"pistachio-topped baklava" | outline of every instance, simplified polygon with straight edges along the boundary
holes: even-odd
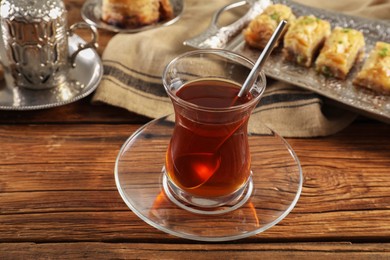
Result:
[[[331,27],[329,22],[324,20],[319,19],[312,15],[307,16],[302,16],[293,21],[285,35],[284,40],[284,44],[283,53],[284,57],[288,60],[307,67],[310,67],[315,56],[327,37],[331,34]]]
[[[390,94],[390,44],[383,42],[377,42],[374,48],[370,53],[362,68],[355,78],[353,82],[354,84],[372,89],[380,93]]]
[[[316,70],[320,73],[328,77],[334,77],[340,79],[345,79],[354,63],[364,51],[365,42],[363,34],[358,30],[347,28],[336,27],[332,32],[325,42],[324,46],[321,50],[319,56],[316,61]]]
[[[266,45],[273,33],[277,27],[281,20],[286,20],[289,27],[289,23],[296,19],[290,7],[280,4],[276,4],[267,7],[264,12],[257,16],[250,22],[248,26],[243,32],[244,38],[247,43],[251,46],[256,48],[263,49]],[[278,45],[277,43],[275,47]]]
[[[173,17],[173,9],[169,0],[102,0],[102,20],[107,23],[120,27],[127,28],[132,28],[147,25],[158,22],[160,20],[169,19]]]

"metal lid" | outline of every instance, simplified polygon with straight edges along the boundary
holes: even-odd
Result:
[[[33,22],[38,21],[45,20],[49,21],[57,18],[63,15],[66,10],[64,4],[62,0],[5,0],[1,0],[0,9],[0,14],[2,18],[13,20],[13,19],[26,21],[27,22]]]

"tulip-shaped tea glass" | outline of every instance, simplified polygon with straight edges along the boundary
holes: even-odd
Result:
[[[247,94],[242,97],[236,96],[253,66],[250,60],[238,54],[225,50],[198,50],[189,52],[177,57],[168,64],[163,74],[163,84],[173,104],[175,115],[175,124],[172,136],[167,150],[163,178],[164,190],[173,203],[181,207],[197,213],[206,214],[219,214],[235,209],[244,203],[251,194],[253,186],[252,182],[251,161],[247,132],[248,121],[252,111],[258,103],[266,86],[266,78],[261,72]]]

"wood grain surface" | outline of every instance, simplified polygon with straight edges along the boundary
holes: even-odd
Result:
[[[341,132],[330,137],[288,140],[301,162],[304,179],[302,194],[296,206],[290,214],[277,225],[263,233],[238,241],[219,243],[201,243],[174,237],[151,227],[131,212],[122,200],[115,186],[114,167],[119,150],[128,137],[149,119],[118,108],[105,105],[90,105],[90,97],[74,103],[53,109],[34,111],[0,111],[0,259],[78,259],[82,258],[99,259],[254,259],[258,258],[283,259],[390,259],[390,125],[363,118],[358,120]],[[69,12],[69,23],[81,21],[80,10],[83,0],[67,0],[66,5]],[[100,54],[113,34],[100,30],[99,49]]]

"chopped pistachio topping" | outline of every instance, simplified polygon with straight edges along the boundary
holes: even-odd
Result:
[[[308,16],[306,17],[302,20],[304,24],[308,24],[312,23],[316,21],[319,21],[317,20],[313,17]]]
[[[271,19],[278,21],[280,18],[280,17],[279,13],[275,12],[274,13],[270,15]]]
[[[322,69],[323,76],[324,75],[327,77],[332,77],[333,75],[332,71],[331,70],[328,66],[323,66]]]
[[[384,47],[383,48],[382,47],[378,53],[380,55],[378,56],[385,57],[390,54],[389,51],[389,49],[385,47]]]

